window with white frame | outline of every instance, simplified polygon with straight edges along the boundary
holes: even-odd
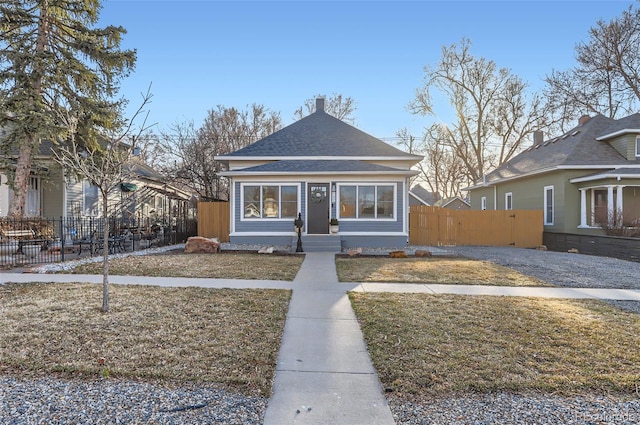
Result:
[[[98,187],[94,185],[88,180],[83,180],[83,215],[88,216],[99,216],[99,192]]]
[[[31,217],[37,217],[40,213],[40,181],[39,177],[30,176],[29,181],[26,197],[25,206],[25,215]]]
[[[544,225],[554,225],[554,186],[544,186]]]
[[[481,210],[486,210],[487,208],[487,198],[485,197],[481,197]]]
[[[379,184],[364,184],[360,185],[339,185],[339,212],[338,214],[340,218],[368,219],[393,219],[395,216],[395,185]]]
[[[640,157],[640,136],[637,136],[636,138],[635,155],[636,157]]]
[[[242,187],[243,218],[248,219],[264,218],[281,219],[286,218],[288,219],[296,217],[298,212],[298,186],[294,185],[266,184],[260,185],[247,184]]]
[[[512,192],[507,192],[509,193],[505,193],[505,210],[512,210],[513,208],[513,197]]]

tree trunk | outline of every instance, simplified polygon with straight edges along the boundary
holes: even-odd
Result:
[[[109,283],[108,279],[109,269],[109,224],[107,203],[108,197],[108,192],[102,192],[103,209],[102,207],[103,213],[103,295],[102,312],[109,312]]]
[[[32,149],[32,136],[29,135],[25,141],[20,147],[19,154],[17,161],[14,179],[13,196],[9,210],[9,215],[18,218],[22,218],[24,213],[31,169]]]

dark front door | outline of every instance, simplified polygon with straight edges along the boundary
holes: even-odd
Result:
[[[307,234],[329,234],[329,204],[330,200],[329,185],[328,183],[309,183],[307,186]]]

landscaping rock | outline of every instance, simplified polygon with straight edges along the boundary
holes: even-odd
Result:
[[[198,236],[189,237],[185,245],[185,253],[218,253],[220,250],[220,242],[215,238],[206,238]]]
[[[274,247],[272,246],[262,246],[258,251],[259,254],[270,254],[274,252]]]
[[[568,253],[577,253],[575,254],[579,253],[579,250],[575,248],[572,248],[568,250]]]
[[[392,258],[408,258],[407,252],[399,250],[401,251],[392,251],[388,254]]]
[[[432,257],[432,255],[431,251],[425,250],[416,250],[414,254],[415,257]]]
[[[350,250],[347,253],[348,255],[354,257],[352,256],[357,256],[361,254],[362,252],[362,248],[358,248]]]

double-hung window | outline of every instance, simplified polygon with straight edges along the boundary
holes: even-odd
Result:
[[[554,225],[554,186],[544,186],[544,225]]]
[[[298,186],[294,185],[286,185],[272,184],[256,185],[248,184],[243,186],[242,192],[243,218],[248,219],[261,218],[282,219],[296,218],[298,210]]]
[[[391,219],[395,218],[395,185],[389,184],[364,184],[360,185],[339,185],[339,217],[343,219]]]
[[[83,180],[83,212],[85,216],[94,216],[94,217],[99,215],[99,192],[98,187],[94,185],[88,180]]]
[[[509,192],[505,194],[505,210],[512,210],[513,208],[513,197],[512,192]]]
[[[636,137],[635,150],[635,154],[636,158],[639,158],[640,156],[640,136],[638,136]]]

